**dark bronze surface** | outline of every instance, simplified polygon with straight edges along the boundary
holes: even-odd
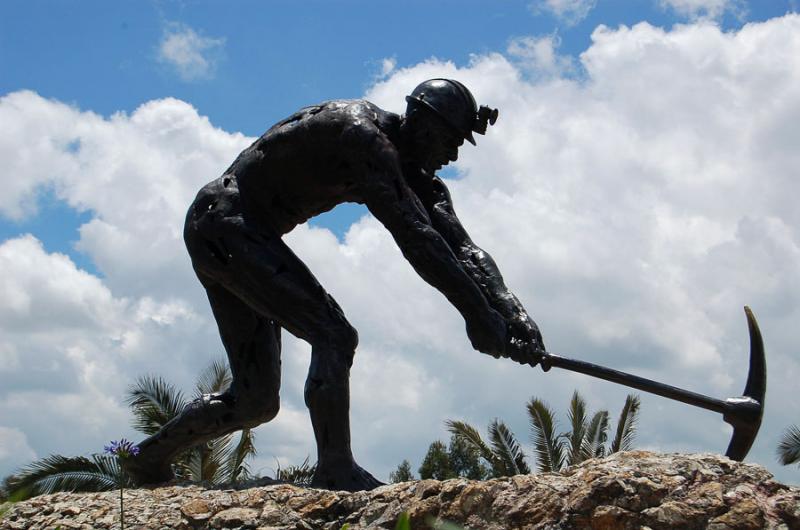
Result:
[[[407,99],[406,115],[395,115],[363,100],[335,100],[307,107],[276,124],[244,151],[222,175],[202,188],[189,209],[183,234],[196,274],[207,293],[232,370],[233,382],[225,392],[196,399],[160,431],[139,444],[140,454],[125,461],[125,466],[137,483],[160,483],[172,478],[170,462],[185,449],[228,433],[269,422],[279,411],[281,329],[311,344],[312,356],[304,393],[315,435],[318,461],[313,486],[354,491],[374,488],[381,483],[355,463],[351,450],[349,418],[349,376],[359,337],[339,306],[281,237],[307,220],[344,202],[363,203],[391,234],[406,259],[424,280],[441,292],[464,317],[468,337],[476,351],[547,369],[553,366],[576,371],[718,412],[735,428],[727,455],[740,461],[747,453],[759,429],[767,380],[762,338],[752,313],[746,308],[751,336],[751,369],[744,396],[723,401],[607,368],[546,353],[538,327],[506,285],[492,257],[473,242],[456,215],[447,186],[434,172],[458,157],[458,149],[497,121],[497,110],[478,106],[466,87],[454,80],[434,79],[420,84]]]
[[[312,359],[305,387],[305,401],[309,409],[319,456],[313,486],[331,489],[357,490],[374,488],[381,483],[356,464],[351,451],[349,419],[349,374],[359,337],[339,306],[281,237],[297,225],[344,202],[362,203],[388,229],[407,260],[422,278],[445,295],[465,318],[467,333],[475,350],[535,366],[544,347],[538,328],[506,285],[492,258],[472,241],[456,216],[446,185],[434,172],[457,157],[459,147],[497,119],[497,110],[478,108],[468,89],[456,81],[437,79],[420,84],[409,99],[406,115],[398,116],[363,100],[330,101],[307,107],[278,123],[242,152],[224,174],[201,189],[187,214],[184,237],[195,271],[206,290],[232,370],[233,382],[226,392],[197,399],[163,429],[139,444],[140,454],[125,465],[138,483],[155,483],[171,479],[169,462],[185,449],[227,433],[268,422],[278,413],[280,380],[280,335],[282,328],[312,345]]]

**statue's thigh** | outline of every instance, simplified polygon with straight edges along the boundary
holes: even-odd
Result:
[[[257,397],[259,401],[266,401],[277,396],[280,387],[281,369],[280,355],[281,351],[280,326],[277,322],[261,315],[220,284],[211,284],[206,287],[208,296],[228,358],[233,378],[233,384],[240,396],[247,394],[265,394]]]
[[[206,276],[204,283],[208,285],[208,280],[221,286],[234,295],[260,316],[275,322],[296,336],[312,343],[327,339],[326,335],[331,334],[338,336],[355,334],[335,299],[329,295],[307,267],[279,237],[262,235],[247,227],[233,225],[217,234],[213,243],[224,254],[225,260],[215,259],[213,274]]]

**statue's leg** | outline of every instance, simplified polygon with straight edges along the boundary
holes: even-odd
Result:
[[[263,318],[274,321],[283,328],[312,345],[312,360],[304,397],[309,408],[318,448],[318,465],[313,485],[336,489],[361,490],[376,487],[380,483],[354,462],[350,445],[349,404],[349,373],[357,341],[357,333],[347,321],[338,305],[320,284],[306,266],[279,237],[247,222],[236,209],[237,194],[233,194],[230,204],[224,202],[230,198],[217,190],[216,194],[196,201],[188,216],[185,238],[196,271],[205,285],[219,284]],[[214,308],[218,322],[224,317],[224,305]]]
[[[221,393],[205,395],[189,403],[180,414],[156,433],[139,444],[140,455],[126,463],[126,468],[138,483],[159,483],[173,478],[169,464],[185,450],[223,435],[245,428],[253,428],[274,418],[279,408],[280,366],[280,327],[275,322],[260,315],[220,285],[211,283],[206,288],[228,358],[233,378],[230,388]]]
[[[304,264],[280,238],[250,235],[241,240],[226,238],[224,243],[228,253],[228,269],[231,273],[226,281],[226,286],[258,313],[273,319],[294,335],[310,343],[312,347],[311,365],[305,388],[305,400],[309,410],[317,444],[318,462],[312,485],[329,489],[356,490],[372,489],[381,483],[355,463],[351,450],[349,412],[349,374],[358,340],[357,332],[348,322],[339,306],[320,284]],[[263,243],[255,247],[254,242]]]

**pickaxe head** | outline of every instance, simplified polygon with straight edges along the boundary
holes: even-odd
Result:
[[[723,420],[733,426],[733,434],[725,455],[734,460],[742,461],[748,453],[758,433],[762,420],[767,379],[765,353],[761,333],[756,320],[750,308],[745,306],[750,338],[750,363],[748,376],[743,396],[726,399],[726,410],[723,415]]]

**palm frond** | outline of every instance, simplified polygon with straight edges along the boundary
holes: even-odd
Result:
[[[316,470],[316,464],[309,464],[309,457],[306,457],[302,464],[283,468],[280,467],[280,461],[277,465],[276,476],[277,480],[294,484],[300,486],[306,486],[310,485]]]
[[[20,470],[9,484],[9,494],[15,498],[27,498],[35,495],[52,493],[60,491],[80,491],[84,492],[105,491],[113,489],[126,481],[118,465],[109,461],[116,458],[100,455],[94,455],[93,459],[82,457],[67,457],[60,455],[51,455],[45,458],[32,463]]]
[[[568,413],[568,417],[571,427],[571,431],[566,435],[567,443],[567,452],[566,459],[567,465],[574,465],[581,461],[581,449],[586,432],[587,426],[586,402],[579,394],[576,389],[571,399]]]
[[[467,423],[461,421],[447,420],[446,425],[449,432],[463,441],[476,450],[480,456],[490,464],[493,468],[497,465],[496,456],[491,448],[482,438],[479,432],[473,427]]]
[[[132,425],[135,429],[147,435],[155,434],[160,428],[180,413],[185,404],[182,393],[171,384],[159,377],[150,375],[137,378],[136,383],[128,388],[126,402],[131,407],[134,418]]]
[[[118,481],[117,486],[131,487],[135,485],[122,467],[121,467],[119,458],[115,456],[107,454],[95,454],[91,456],[100,472],[111,477],[116,477]]]
[[[207,450],[203,451],[203,475],[202,480],[208,480],[215,484],[223,483],[228,477],[226,466],[228,462],[228,454],[230,453],[233,436],[231,433],[209,441],[206,445]]]
[[[602,409],[593,416],[588,425],[581,453],[581,460],[605,456],[605,444],[607,440],[608,426],[608,412]]]
[[[532,432],[532,439],[537,457],[537,469],[543,472],[558,471],[563,465],[563,449],[555,430],[555,417],[554,413],[547,404],[537,398],[532,398],[527,406]]]
[[[226,481],[229,474],[227,469],[228,457],[233,434],[228,434],[197,445],[188,450],[177,463],[180,467],[180,475],[183,479],[195,482],[207,481],[217,485]]]
[[[254,443],[254,434],[251,429],[242,429],[237,445],[229,444],[229,449],[226,455],[226,464],[225,468],[228,482],[236,482],[250,477],[250,472],[246,460],[256,455],[257,453]]]
[[[620,451],[627,451],[632,448],[640,406],[640,400],[639,396],[632,394],[628,394],[617,424],[616,433],[611,445],[609,453],[614,453]]]
[[[800,429],[797,425],[792,425],[783,433],[777,449],[779,462],[784,465],[789,465],[795,463],[800,463]]]
[[[203,472],[203,450],[202,446],[195,446],[183,454],[179,462],[175,464],[179,467],[179,471],[178,475],[184,480],[191,481],[198,481],[202,480]]]
[[[505,472],[503,476],[506,476],[530,473],[530,469],[525,460],[525,456],[521,449],[519,444],[513,434],[502,421],[494,419],[489,427],[489,437],[496,457],[503,465]]]
[[[232,374],[226,361],[222,359],[216,359],[202,372],[196,383],[196,396],[198,397],[204,394],[208,394],[224,392],[230,385],[232,381]]]

